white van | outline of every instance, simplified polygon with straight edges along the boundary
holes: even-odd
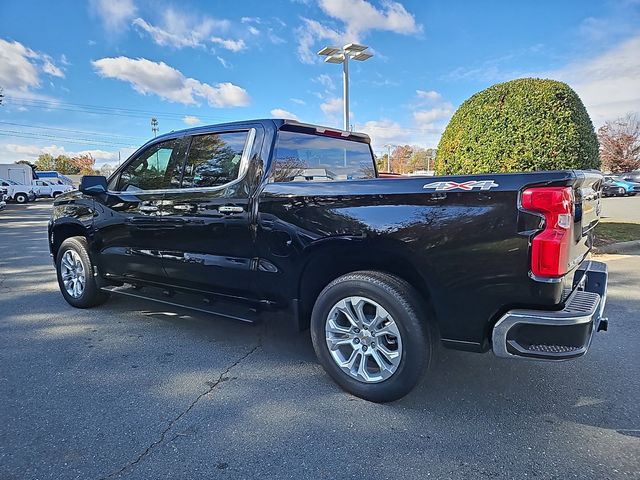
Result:
[[[36,196],[31,186],[25,185],[20,184],[14,181],[0,178],[0,186],[6,188],[8,196],[8,200],[13,201],[17,203],[25,203],[36,200]]]

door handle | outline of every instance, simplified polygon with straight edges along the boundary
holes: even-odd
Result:
[[[240,206],[236,206],[226,205],[224,206],[220,206],[217,210],[221,213],[241,213],[245,210]]]
[[[141,205],[139,208],[140,211],[144,213],[153,213],[158,211],[160,209],[156,206],[150,205]]]

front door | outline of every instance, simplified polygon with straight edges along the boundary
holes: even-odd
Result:
[[[176,224],[162,217],[162,209],[165,192],[178,187],[184,158],[181,138],[158,142],[145,149],[125,164],[115,177],[111,179],[107,193],[96,197],[96,208],[101,210],[96,217],[94,228],[99,253],[98,264],[102,273],[108,276],[159,282],[166,282],[162,262],[162,250],[166,243],[165,233],[169,230],[176,228]]]
[[[178,286],[226,295],[251,299],[255,298],[254,279],[255,235],[251,225],[250,196],[257,183],[255,173],[249,166],[252,151],[257,151],[257,136],[261,144],[262,136],[254,127],[243,130],[215,132],[191,137],[180,190],[175,190],[166,194],[164,199],[163,214],[166,218],[182,223],[181,227],[166,233],[166,247],[163,260],[165,272],[172,283]]]

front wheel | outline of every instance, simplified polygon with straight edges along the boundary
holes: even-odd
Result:
[[[618,195],[620,196],[624,196],[626,192],[624,188],[620,187],[618,190]]]
[[[426,314],[419,296],[413,287],[400,278],[385,273],[373,271],[361,271],[344,275],[330,283],[320,294],[313,309],[311,323],[311,333],[314,348],[320,362],[329,375],[345,390],[359,397],[375,402],[388,402],[401,398],[413,389],[430,363],[433,349],[433,339],[426,322]]]
[[[21,204],[27,203],[28,199],[28,195],[22,193],[18,193],[14,196],[14,201],[15,199],[16,203]]]
[[[84,237],[72,237],[65,240],[60,247],[56,257],[57,277],[62,295],[69,304],[77,308],[89,308],[103,303],[108,299],[108,294],[100,290],[93,275],[94,269],[90,260],[87,241]]]

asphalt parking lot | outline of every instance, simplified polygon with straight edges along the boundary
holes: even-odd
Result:
[[[610,197],[602,199],[602,219],[606,221],[640,223],[640,196],[637,195],[632,197]]]
[[[67,305],[58,291],[46,241],[46,226],[51,202],[42,201],[26,206],[11,205],[0,214],[0,479],[211,478],[408,478],[412,479],[505,478],[640,478],[640,256],[606,256],[611,273],[608,306],[609,332],[598,334],[587,357],[559,364],[511,361],[470,353],[441,350],[428,377],[407,397],[393,404],[376,405],[348,395],[334,385],[315,360],[308,333],[293,333],[278,324],[252,326],[184,311],[168,312],[154,304],[117,297],[98,309],[76,310]]]

